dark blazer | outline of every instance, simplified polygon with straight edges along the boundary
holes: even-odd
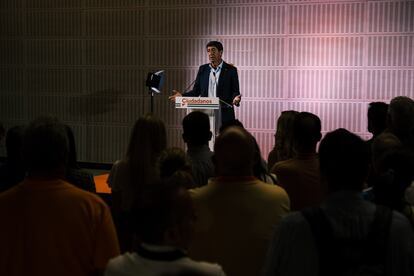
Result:
[[[223,101],[227,103],[233,107],[230,107],[220,102],[221,108],[222,123],[235,119],[235,115],[233,105],[232,103],[234,98],[238,95],[240,95],[237,68],[223,61],[216,92],[218,97]],[[200,65],[197,75],[193,89],[183,94],[183,96],[191,96],[195,97],[198,96],[204,97],[208,97],[208,92],[209,78],[211,69],[209,64],[205,64],[201,66]]]

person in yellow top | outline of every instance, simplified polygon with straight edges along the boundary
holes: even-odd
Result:
[[[0,240],[0,275],[52,275],[67,276],[99,275],[103,272],[109,259],[119,254],[119,247],[109,208],[98,196],[80,189],[63,180],[65,174],[64,170],[68,155],[68,142],[64,126],[54,118],[47,117],[37,119],[30,123],[24,135],[23,154],[28,166],[28,175],[21,183],[0,195],[0,216],[2,220]]]
[[[220,264],[228,276],[245,276],[260,275],[271,234],[283,216],[289,212],[290,205],[288,196],[282,188],[264,183],[253,176],[253,168],[255,156],[254,137],[243,128],[234,126],[226,129],[219,135],[215,143],[213,159],[215,163],[217,177],[210,181],[208,185],[191,191],[196,213],[195,231],[192,243],[189,248],[189,255],[196,260],[203,260]]]

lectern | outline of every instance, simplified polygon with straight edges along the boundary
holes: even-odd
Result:
[[[220,113],[220,101],[218,97],[175,97],[175,107],[179,109],[186,109],[188,114],[195,110],[201,111],[205,113],[209,116],[210,124],[210,129],[213,134],[209,144],[210,149],[213,151],[214,141],[220,127],[221,120]]]

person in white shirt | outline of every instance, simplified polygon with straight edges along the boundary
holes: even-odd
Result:
[[[142,197],[133,209],[133,227],[138,241],[133,252],[129,252],[115,258],[110,261],[105,272],[105,276],[115,276],[140,275],[151,276],[174,275],[182,275],[225,276],[225,274],[219,265],[205,262],[198,262],[191,259],[186,255],[186,250],[189,245],[191,238],[194,215],[191,198],[185,187],[191,186],[192,178],[187,172],[179,171],[174,173],[171,177],[161,180],[150,187],[147,191],[143,192]]]

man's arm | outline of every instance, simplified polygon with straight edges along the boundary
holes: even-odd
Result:
[[[238,106],[240,105],[241,100],[241,96],[239,86],[238,72],[236,67],[234,67],[234,75],[233,73],[231,78],[232,100],[233,105]]]

